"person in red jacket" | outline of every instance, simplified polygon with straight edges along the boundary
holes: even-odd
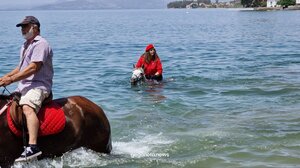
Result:
[[[145,75],[147,79],[156,79],[154,80],[161,81],[163,78],[162,73],[163,71],[162,64],[158,55],[157,54],[153,44],[148,44],[143,55],[141,55],[135,67],[137,68],[141,67],[145,67],[144,68]]]

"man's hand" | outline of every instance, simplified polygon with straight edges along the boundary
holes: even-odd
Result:
[[[11,77],[3,76],[5,77],[0,78],[0,86],[6,86],[11,84],[12,82],[13,84],[13,81]]]

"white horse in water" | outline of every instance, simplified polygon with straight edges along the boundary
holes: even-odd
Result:
[[[137,68],[136,69],[134,65],[133,64],[134,70],[133,68],[131,79],[130,78],[131,85],[135,85],[142,84],[146,81],[146,79],[143,67]]]
[[[144,67],[145,66],[139,67],[141,68],[136,68],[134,64],[133,66],[134,70],[133,68],[131,79],[130,78],[131,85],[141,85],[146,83],[147,84],[153,85],[154,83],[154,85],[161,84],[162,76],[159,78],[161,79],[151,78],[152,77],[148,78],[145,76]]]

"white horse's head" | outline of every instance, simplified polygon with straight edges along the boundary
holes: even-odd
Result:
[[[134,65],[134,68],[132,72],[132,75],[130,81],[132,85],[135,85],[141,82],[144,82],[146,78],[145,79],[145,75],[143,67],[137,68],[136,69]]]

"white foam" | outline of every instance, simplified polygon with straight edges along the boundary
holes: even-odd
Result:
[[[128,141],[116,141],[112,143],[113,147],[111,154],[114,155],[123,155],[124,157],[112,159],[107,160],[106,156],[110,156],[112,155],[101,154],[85,148],[79,148],[75,150],[65,153],[63,156],[52,159],[43,159],[39,161],[33,161],[29,162],[30,166],[34,168],[45,167],[56,167],[60,168],[65,166],[63,165],[67,165],[71,167],[94,166],[100,167],[102,166],[106,166],[112,163],[121,162],[119,163],[126,162],[127,157],[134,158],[159,158],[163,159],[169,157],[169,153],[167,153],[170,144],[174,143],[174,141],[164,137],[162,133],[151,135],[147,135],[142,133],[137,133],[137,137],[133,138]],[[13,167],[19,168],[23,167],[27,165],[26,163],[15,163]]]
[[[34,160],[26,162],[20,162],[14,163],[13,167],[15,168],[19,168],[28,167],[32,168],[49,167],[62,168],[63,166],[63,162],[59,159],[44,159],[39,161],[35,160]]]
[[[131,155],[129,156],[136,158],[149,156],[153,157],[158,156],[164,156],[168,157],[168,155],[170,154],[162,152],[167,148],[168,145],[173,143],[173,140],[169,140],[162,135],[162,133],[158,133],[160,134],[152,135],[141,135],[140,137],[132,139],[131,141],[127,142],[117,141],[112,143],[113,147],[113,149],[112,154],[121,155]]]
[[[94,167],[96,163],[96,166],[105,166],[109,163],[100,158],[106,154],[100,154],[89,149],[87,149],[82,147],[67,153],[62,156],[62,159],[65,165],[67,165],[71,167],[82,167],[83,165],[88,166],[93,165]]]
[[[78,167],[93,166],[100,167],[105,166],[110,163],[108,159],[107,161],[105,157],[102,156],[108,156],[105,154],[100,154],[91,150],[82,147],[63,154],[63,156],[52,159],[49,158],[40,160],[39,161],[35,160],[21,163],[15,163],[13,167],[18,168],[28,167],[29,164],[31,168],[50,167],[61,168],[65,166],[66,165],[69,167]]]

